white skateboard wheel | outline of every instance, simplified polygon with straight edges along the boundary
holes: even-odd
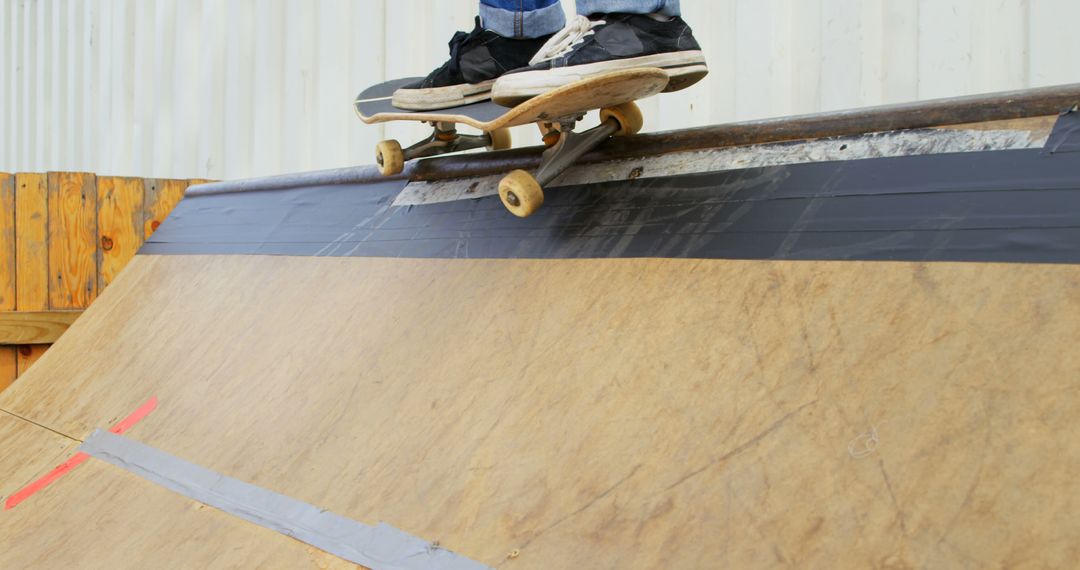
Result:
[[[614,133],[614,136],[626,136],[635,134],[639,132],[643,126],[643,115],[639,107],[633,102],[629,102],[607,108],[600,109],[600,114],[601,122],[605,122],[609,118],[613,118],[618,122],[620,126],[619,130]]]
[[[523,218],[528,217],[541,207],[544,201],[544,193],[538,182],[527,172],[523,170],[513,170],[499,182],[499,194],[503,204],[514,215]]]
[[[384,140],[376,144],[376,162],[382,175],[387,176],[397,174],[402,172],[404,168],[404,155],[400,143],[395,140]]]

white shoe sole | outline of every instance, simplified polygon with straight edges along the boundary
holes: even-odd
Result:
[[[434,88],[416,89],[399,89],[392,95],[392,104],[396,107],[408,110],[436,110],[465,105],[490,99],[494,79],[476,84],[465,84]]]
[[[689,87],[707,75],[708,70],[703,53],[699,51],[680,51],[559,68],[513,73],[503,76],[496,80],[491,95],[493,100],[500,105],[513,106],[531,98],[576,81],[609,72],[650,67],[663,69],[669,75],[669,82],[664,92],[677,91]]]

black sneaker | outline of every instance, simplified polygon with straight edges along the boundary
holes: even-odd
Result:
[[[533,39],[511,39],[483,29],[477,16],[475,27],[470,33],[457,32],[449,42],[450,59],[420,82],[400,88],[393,95],[392,102],[395,107],[412,110],[430,110],[457,106],[489,99],[494,81],[506,72],[529,65],[530,59],[551,36],[545,36]]]
[[[648,15],[616,13],[575,17],[538,52],[528,67],[504,74],[494,85],[492,95],[496,103],[511,106],[571,82],[607,72],[647,67],[660,68],[668,72],[670,80],[665,92],[681,90],[701,80],[708,72],[703,53],[690,28],[681,17],[672,17],[665,20]]]

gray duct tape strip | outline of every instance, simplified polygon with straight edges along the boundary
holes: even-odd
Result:
[[[857,136],[806,141],[773,143],[743,147],[728,147],[675,153],[573,166],[545,187],[551,188],[650,178],[655,179],[692,174],[824,162],[968,152],[1038,148],[1046,143],[1047,135],[1034,135],[1030,131],[1008,130],[923,129],[907,131],[873,133]],[[409,182],[393,202],[395,206],[420,205],[471,199],[498,194],[498,185],[504,174],[497,174],[492,176]]]
[[[298,500],[222,475],[129,439],[101,430],[97,430],[79,447],[82,452],[126,470],[187,497],[299,540],[342,558],[375,570],[483,570],[489,567],[419,539],[384,523],[369,526],[318,508]]]
[[[1076,106],[1061,115],[1050,138],[1045,145],[1046,152],[1051,154],[1080,152],[1080,111]]]

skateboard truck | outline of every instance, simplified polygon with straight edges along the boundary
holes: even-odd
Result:
[[[636,134],[642,127],[642,112],[633,102],[661,93],[669,84],[668,72],[662,69],[646,67],[619,70],[588,76],[523,101],[501,101],[512,107],[501,106],[497,100],[478,102],[451,108],[418,111],[398,108],[392,105],[393,94],[404,85],[414,83],[418,78],[403,78],[380,83],[363,90],[354,101],[354,110],[362,121],[369,124],[397,121],[421,122],[434,127],[431,135],[404,150],[397,141],[387,140],[378,143],[376,158],[380,172],[385,176],[402,173],[407,160],[484,147],[494,151],[511,147],[509,128],[530,124],[540,124],[546,147],[535,174],[518,169],[510,172],[498,182],[500,198],[508,210],[518,217],[530,216],[544,203],[543,186],[552,183],[571,166],[610,137]],[[594,109],[600,112],[600,126],[578,132],[573,131],[584,115]],[[459,134],[456,127],[463,123],[483,133],[476,135]]]
[[[635,134],[641,129],[643,122],[641,111],[635,103],[629,102],[600,110],[601,124],[581,133],[573,131],[574,125],[584,117],[580,116],[565,117],[543,125],[549,130],[544,136],[545,144],[557,137],[542,154],[541,163],[534,176],[523,170],[513,170],[499,182],[499,195],[505,207],[516,216],[527,217],[536,211],[544,202],[543,187],[552,181],[574,164],[583,156],[611,137]],[[559,125],[558,129],[553,128],[555,124]]]
[[[478,135],[461,134],[457,132],[455,122],[432,121],[433,131],[429,137],[405,149],[395,140],[384,140],[376,145],[376,161],[381,173],[385,175],[397,174],[403,171],[405,161],[478,148],[486,148],[490,150],[503,150],[511,147],[511,137],[508,129],[500,129]]]

